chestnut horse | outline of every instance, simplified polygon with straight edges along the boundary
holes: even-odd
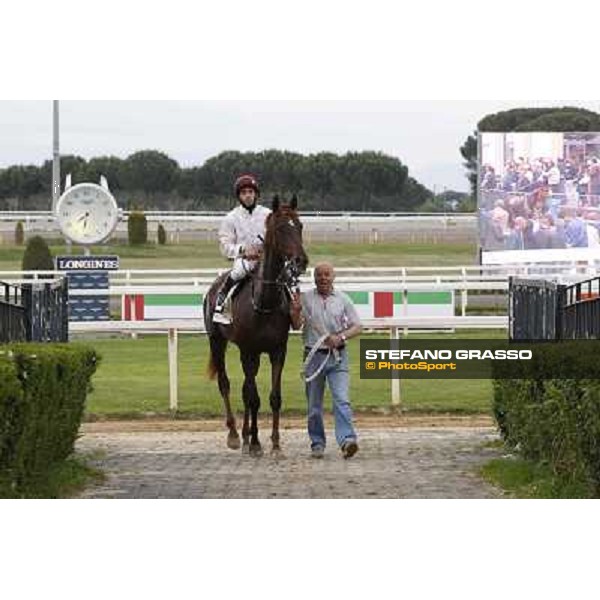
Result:
[[[273,416],[271,441],[273,454],[280,450],[279,431],[279,418],[282,401],[281,396],[281,376],[285,361],[290,327],[289,305],[290,295],[298,286],[299,277],[306,269],[308,262],[302,243],[302,225],[296,212],[297,200],[295,195],[289,204],[280,204],[278,196],[273,199],[272,213],[266,218],[266,230],[262,258],[256,269],[241,285],[235,293],[231,302],[232,323],[228,325],[213,323],[212,318],[216,296],[226,273],[214,282],[204,300],[204,315],[210,343],[210,359],[208,371],[211,380],[217,375],[219,390],[224,402],[226,414],[226,425],[229,429],[227,444],[230,449],[240,449],[240,440],[230,402],[230,383],[226,370],[225,358],[228,341],[235,343],[239,348],[244,375],[243,391],[244,419],[242,430],[242,451],[258,457],[262,454],[257,422],[260,403],[260,399],[255,379],[259,370],[261,354],[268,353],[271,364],[271,382],[270,403]]]

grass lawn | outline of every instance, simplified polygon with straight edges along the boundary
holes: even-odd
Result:
[[[365,245],[349,243],[313,243],[306,247],[312,265],[322,260],[328,259],[333,261],[336,266],[425,266],[474,264],[476,249],[475,244],[412,244],[386,243]],[[219,254],[216,243],[199,241],[174,245],[159,246],[155,244],[133,247],[126,244],[97,246],[92,249],[92,254],[115,254],[120,256],[122,269],[182,269],[227,267],[229,263]],[[8,245],[0,245],[0,270],[20,270],[24,247]],[[52,256],[68,254],[66,246],[51,245]],[[78,248],[73,248],[73,254],[84,253]]]
[[[539,464],[514,456],[492,460],[482,468],[481,473],[486,480],[501,488],[512,497],[540,499],[575,499],[596,497],[594,491],[588,483],[580,480],[568,480],[557,477],[547,465]]]
[[[12,498],[27,499],[46,499],[67,498],[71,497],[92,483],[99,483],[104,481],[105,475],[96,468],[89,466],[87,459],[95,458],[91,456],[72,456],[54,465],[46,472],[16,489],[0,478],[0,499]]]
[[[102,361],[93,379],[94,390],[88,397],[87,414],[131,416],[142,413],[167,413],[169,409],[168,384],[167,340],[165,335],[146,335],[134,340],[128,337],[120,338],[84,340],[102,354]],[[490,413],[492,386],[490,380],[403,380],[401,384],[402,410],[418,412]],[[222,415],[223,409],[216,382],[207,379],[208,347],[207,338],[202,335],[187,335],[179,337],[179,411],[188,415]],[[359,345],[357,340],[349,345],[351,370],[351,400],[356,410],[378,410],[389,409],[391,405],[390,380],[360,380],[358,359]],[[301,352],[301,339],[292,335],[288,348],[288,357],[283,376],[283,407],[285,411],[303,413],[305,409],[303,384],[300,378]],[[235,411],[242,411],[241,389],[243,378],[237,347],[231,345],[228,352],[228,370],[232,387],[232,400]],[[270,363],[264,354],[258,380],[262,412],[269,411],[268,398],[270,387]],[[490,332],[461,333],[461,337],[480,338],[492,337]],[[493,337],[502,337],[505,332],[494,332]]]

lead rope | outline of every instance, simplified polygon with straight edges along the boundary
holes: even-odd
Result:
[[[313,346],[309,352],[303,364],[302,369],[301,376],[305,381],[305,383],[310,383],[319,375],[324,368],[331,354],[331,348],[328,348],[324,360],[312,375],[307,376],[307,372],[308,366],[314,356],[318,351],[320,346],[328,336],[328,334],[323,334]]]

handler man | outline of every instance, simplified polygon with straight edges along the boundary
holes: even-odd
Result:
[[[292,298],[290,313],[293,329],[303,328],[304,354],[305,360],[318,343],[310,362],[305,366],[306,386],[306,393],[308,404],[308,432],[311,442],[312,457],[323,458],[326,441],[323,419],[323,400],[326,380],[328,382],[332,397],[336,440],[345,458],[350,458],[358,451],[357,436],[354,428],[349,395],[349,371],[346,344],[348,340],[360,334],[362,330],[360,320],[352,302],[346,294],[332,288],[335,277],[334,268],[330,263],[322,262],[315,267],[314,274],[316,289]]]

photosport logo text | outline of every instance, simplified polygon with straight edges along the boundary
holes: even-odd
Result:
[[[499,361],[512,361],[516,363],[533,360],[535,350],[531,346],[515,348],[509,346],[508,342],[492,340],[370,340],[361,339],[361,378],[376,379],[396,377],[411,378],[488,378],[492,376],[492,363]]]

